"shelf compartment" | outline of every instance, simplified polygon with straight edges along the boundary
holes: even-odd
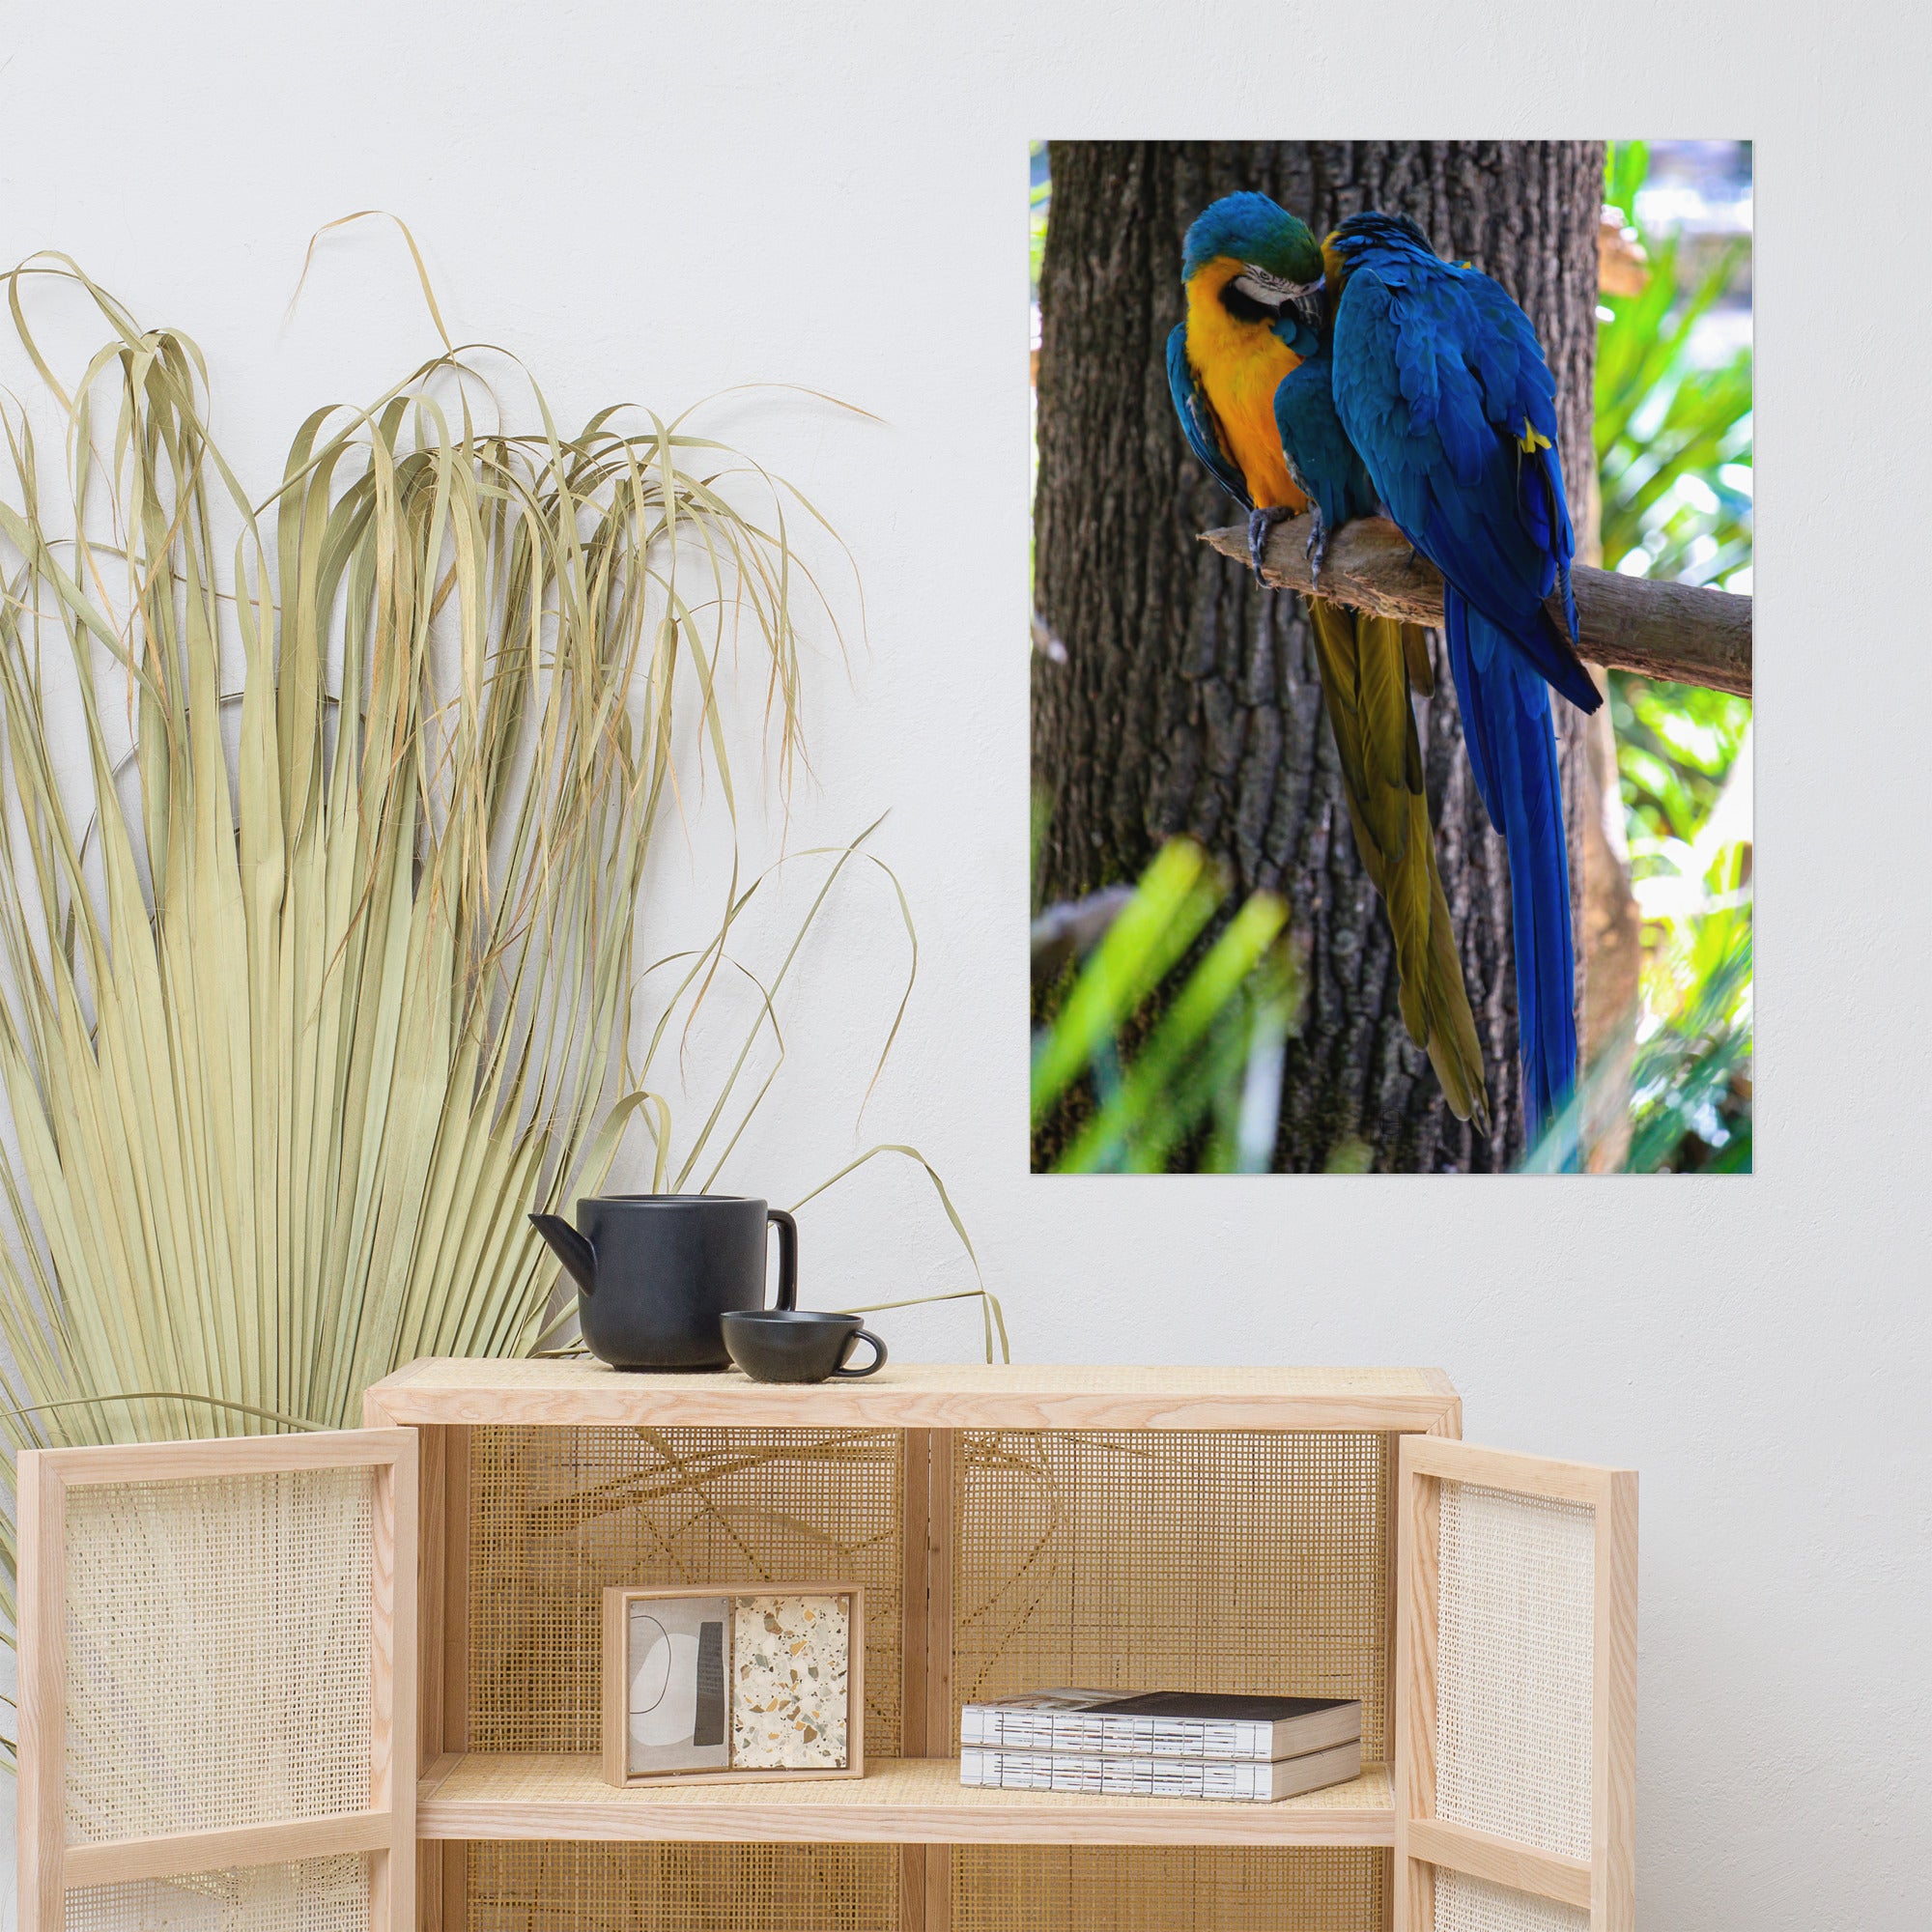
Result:
[[[542,1430],[489,1427],[467,1431],[469,1508],[462,1595],[467,1603],[463,1735],[440,1739],[443,1750],[508,1756],[569,1755],[600,1749],[603,1591],[609,1586],[673,1587],[698,1581],[726,1591],[823,1579],[865,1588],[865,1734],[868,1750],[889,1757],[906,1753],[901,1730],[904,1440],[889,1430],[554,1427]]]
[[[1388,1589],[1394,1439],[1378,1432],[1080,1431],[958,1431],[951,1459],[951,1702],[918,1756],[957,1750],[959,1705],[1069,1684],[1116,1690],[1264,1691],[1360,1700],[1363,1758],[1376,1762],[1391,1755],[1386,1690],[1394,1617]]]
[[[881,1759],[862,1779],[620,1788],[606,1783],[592,1755],[469,1754],[439,1759],[418,1785],[417,1831],[422,1838],[449,1840],[558,1839],[802,1843],[1122,1845],[1391,1846],[1394,1840],[1393,1804],[1387,1767],[1372,1764],[1355,1780],[1269,1804],[999,1791],[963,1787],[952,1759]]]

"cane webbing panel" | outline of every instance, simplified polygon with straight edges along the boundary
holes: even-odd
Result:
[[[69,1841],[97,1841],[293,1820],[363,1809],[370,1804],[373,1472],[361,1466],[153,1483],[74,1486],[66,1500],[66,1813]]]
[[[1438,1869],[1435,1876],[1435,1932],[1588,1932],[1588,1913],[1565,1904],[1520,1891],[1447,1869]]]
[[[602,1591],[608,1586],[853,1581],[865,1588],[867,1755],[895,1755],[899,1742],[902,1437],[897,1431],[554,1428],[479,1428],[471,1433],[468,1745],[478,1752],[584,1753],[599,1749]]]
[[[900,1855],[895,1847],[856,1845],[751,1845],[515,1841],[473,1843],[468,1849],[467,1932],[897,1932]]]
[[[80,1889],[67,1893],[65,1932],[365,1932],[369,1922],[369,1871],[363,1856],[345,1856]]]
[[[1256,1932],[1278,1927],[1291,1932],[1371,1932],[1386,1923],[1390,1860],[1382,1851],[1348,1848],[1269,1848],[960,1847],[954,1849],[952,1932]]]
[[[1592,1853],[1591,1789],[1595,1593],[1594,1513],[1592,1506],[1448,1481],[1440,1485],[1435,1813],[1442,1818],[1541,1849],[1587,1861]]]
[[[1371,1433],[1226,1432],[961,1432],[954,1461],[953,1739],[959,1703],[1060,1685],[1345,1696],[1363,1700],[1363,1758],[1387,1757],[1388,1520],[1396,1437]]]

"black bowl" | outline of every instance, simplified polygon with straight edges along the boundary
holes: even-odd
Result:
[[[886,1346],[877,1336],[865,1329],[858,1316],[839,1313],[770,1309],[727,1312],[721,1318],[724,1342],[732,1361],[751,1378],[763,1382],[816,1383],[833,1377],[861,1378],[873,1374],[887,1361]],[[876,1353],[867,1367],[855,1370],[843,1366],[857,1340],[870,1342]]]

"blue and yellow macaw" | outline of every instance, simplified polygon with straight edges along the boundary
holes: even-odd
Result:
[[[1444,578],[1445,632],[1473,775],[1492,823],[1507,842],[1526,1129],[1533,1142],[1559,1115],[1576,1083],[1575,972],[1563,807],[1548,691],[1552,686],[1587,713],[1602,697],[1574,649],[1577,627],[1570,576],[1574,543],[1556,444],[1553,381],[1529,319],[1491,276],[1437,260],[1422,231],[1405,218],[1368,212],[1346,219],[1324,243],[1324,269],[1334,301],[1331,389],[1335,413],[1387,515]],[[1559,591],[1564,624],[1544,607]]]
[[[1410,1037],[1428,1051],[1452,1112],[1487,1132],[1489,1116],[1481,1051],[1435,859],[1420,747],[1409,698],[1410,681],[1428,690],[1428,656],[1420,631],[1312,597],[1309,610],[1329,721],[1338,750],[1357,849],[1387,911],[1395,941],[1402,1014]],[[1187,319],[1169,336],[1169,384],[1186,440],[1197,457],[1249,513],[1249,548],[1257,571],[1271,524],[1303,509],[1309,497],[1289,461],[1276,412],[1276,393],[1323,344],[1322,256],[1312,231],[1264,194],[1239,192],[1211,204],[1189,228],[1182,252]],[[1331,522],[1364,512],[1358,493],[1338,501]]]

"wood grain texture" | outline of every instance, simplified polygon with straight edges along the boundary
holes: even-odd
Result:
[[[958,1463],[956,1431],[937,1430],[928,1437],[924,1539],[923,1638],[926,1665],[923,1689],[927,1753],[951,1762],[956,1708],[954,1696],[953,1590]],[[923,1891],[919,1932],[951,1932],[953,1861],[951,1841],[929,1843],[923,1849]]]
[[[602,1772],[607,1782],[620,1789],[629,1783],[628,1717],[627,1705],[629,1593],[620,1586],[607,1586],[603,1592],[601,1611],[601,1666],[600,1725]]]
[[[1602,666],[1751,696],[1752,659],[1752,601],[1749,596],[1662,580],[1637,579],[1580,565],[1573,571],[1581,656]],[[1320,592],[1325,599],[1435,629],[1443,623],[1442,581],[1435,566],[1415,555],[1395,524],[1368,517],[1333,532],[1321,572]],[[1303,516],[1275,526],[1264,554],[1263,582],[1308,594],[1317,587],[1306,549],[1314,525]],[[1246,528],[1221,527],[1205,532],[1201,541],[1244,563],[1248,555]]]
[[[419,1776],[443,1745],[445,1673],[443,1656],[447,1579],[445,1568],[446,1504],[444,1490],[447,1458],[452,1437],[460,1433],[431,1426],[418,1431],[418,1638],[417,1670],[418,1714],[417,1736]],[[372,1406],[365,1396],[364,1419],[371,1417]]]
[[[1403,1612],[1409,1573],[1403,1531],[1407,1516],[1407,1487],[1403,1476],[1400,1435],[1391,1435],[1386,1444],[1386,1564],[1388,1615],[1384,1674],[1389,1712],[1389,1747],[1392,1760],[1400,1757],[1405,1720],[1401,1692],[1403,1649],[1408,1627]],[[1442,1410],[1424,1434],[1459,1440],[1462,1428],[1462,1402],[1444,1371],[1430,1371],[1446,1402]],[[1393,1932],[1400,1921],[1393,1874],[1405,1861],[1402,1840],[1403,1807],[1397,1803],[1397,1845],[1391,1854],[1391,1875],[1384,1889],[1381,1932]],[[1433,1926],[1433,1883],[1422,1866],[1425,1915],[1422,1925]],[[1431,1720],[1433,1756],[1433,1645],[1430,1681],[1432,1688]],[[1399,1789],[1401,1774],[1399,1768],[1392,1775]]]
[[[1410,1477],[1433,1476],[1525,1495],[1544,1496],[1600,1507],[1610,1498],[1616,1478],[1633,1474],[1608,1467],[1492,1449],[1446,1438],[1419,1435],[1403,1441],[1403,1467]]]
[[[1595,1556],[1598,1593],[1595,1621],[1595,1731],[1592,1775],[1594,1881],[1590,1899],[1593,1932],[1634,1932],[1635,1921],[1634,1823],[1637,1642],[1637,1478],[1634,1471],[1611,1470],[1606,1494],[1597,1509]]]
[[[394,1458],[376,1466],[372,1520],[370,1805],[387,1816],[387,1835],[371,1866],[371,1932],[404,1932],[416,1918],[415,1772],[418,1761],[418,1643],[419,1443],[414,1430],[397,1430]]]
[[[1383,1607],[1382,1681],[1383,1748],[1392,1763],[1395,1758],[1400,1722],[1395,1694],[1402,1638],[1401,1597],[1404,1577],[1401,1531],[1403,1492],[1400,1467],[1400,1435],[1390,1435],[1381,1439],[1383,1497],[1382,1509]]]
[[[1402,1633],[1397,1685],[1398,1723],[1395,1768],[1396,1932],[1434,1932],[1434,1869],[1440,1864],[1588,1910],[1591,1932],[1634,1932],[1637,1553],[1635,1471],[1504,1452],[1432,1436],[1411,1436],[1401,1443]],[[1587,1861],[1560,1857],[1435,1817],[1435,1653],[1439,1555],[1439,1493],[1442,1481],[1589,1505],[1595,1514],[1591,1776],[1592,1856]]]
[[[442,1536],[441,1691],[442,1723],[437,1746],[441,1750],[460,1751],[469,1748],[469,1565],[471,1523],[471,1434],[467,1428],[446,1430],[442,1490],[443,1532]]]
[[[937,1430],[931,1437],[928,1470],[925,1608],[927,1667],[924,1685],[927,1754],[942,1757],[953,1751],[957,1713],[954,1696],[953,1587],[959,1468],[956,1433]]]
[[[417,1438],[416,1520],[416,1731],[419,1774],[440,1751],[461,1751],[467,1745],[468,1550],[469,1431],[425,1425],[409,1430]],[[374,1389],[365,1397],[364,1413],[368,1427],[393,1427]]]
[[[1399,1445],[1399,1470],[1395,1511],[1398,1520],[1397,1669],[1394,1690],[1394,1922],[1397,1932],[1433,1932],[1435,1918],[1433,1867],[1410,1851],[1409,1837],[1412,1822],[1433,1816],[1435,1810],[1437,1640],[1439,1595],[1439,1501],[1436,1481],[1417,1474],[1417,1457],[1424,1439],[1405,1436]]]
[[[952,1920],[953,1857],[951,1843],[934,1843],[923,1847],[924,1868],[924,1893],[923,1916],[924,1932],[950,1932]]]
[[[865,1697],[865,1592],[859,1585],[849,1587],[847,1690],[847,1767],[843,1773],[832,1772],[824,1775],[863,1777],[866,1770],[865,1732],[866,1704]],[[835,1591],[801,1588],[796,1594],[838,1594]]]
[[[907,1429],[902,1435],[900,1532],[901,1548],[901,1709],[898,1755],[913,1758],[938,1754],[945,1747],[928,1743],[925,1688],[928,1666],[927,1638],[927,1575],[931,1431]]]
[[[115,1444],[22,1453],[20,1479],[20,1844],[21,1923],[26,1932],[62,1932],[66,1893],[74,1888],[241,1863],[263,1863],[354,1852],[369,1854],[370,1932],[403,1932],[416,1922],[417,1651],[418,1442],[412,1428],[382,1428],[146,1444]],[[341,1468],[371,1469],[370,1708],[369,1804],[361,1810],[316,1819],[277,1820],[210,1832],[156,1834],[84,1845],[66,1845],[65,1495],[72,1486],[128,1486]]]
[[[1175,1845],[1389,1845],[1394,1818],[1387,1768],[1372,1765],[1350,1782],[1270,1804],[1013,1792],[963,1787],[955,1759],[876,1760],[864,1779],[748,1783],[710,1779],[614,1789],[605,1781],[596,1756],[469,1756],[418,1793],[418,1827],[425,1838],[549,1838],[743,1842],[952,1843]]]
[[[65,1493],[51,1452],[21,1451],[16,1462],[17,1822],[16,1877],[20,1932],[61,1932],[64,1926],[65,1770]]]
[[[53,1460],[63,1485],[126,1483],[141,1484],[264,1473],[323,1470],[394,1463],[407,1453],[413,1464],[415,1446],[412,1432],[393,1429],[365,1429],[146,1443],[95,1445],[37,1452]]]
[[[417,1918],[414,1932],[468,1932],[467,1894],[469,1845],[462,1841],[419,1841],[417,1847]],[[418,1785],[418,1804],[423,1793],[431,1791],[461,1762],[460,1754],[440,1752],[427,1763]]]
[[[76,1888],[346,1854],[392,1852],[392,1816],[387,1810],[370,1809],[327,1817],[69,1846],[65,1855],[67,1886]],[[399,1924],[384,1932],[402,1932]]]
[[[418,1441],[417,1514],[417,1639],[415,1649],[417,1768],[423,1774],[440,1754],[461,1752],[467,1746],[468,1570],[469,1431],[428,1424],[412,1431]],[[444,1854],[432,1849],[431,1856],[417,1858],[416,1913],[420,1932],[463,1932],[463,1888],[468,1866],[460,1853]],[[364,1422],[371,1427],[393,1426],[373,1390],[364,1398]]]
[[[926,1868],[928,1848],[923,1845],[901,1846],[898,1856],[899,1894],[896,1932],[926,1932]]]
[[[900,1756],[918,1759],[929,1754],[926,1719],[927,1637],[927,1576],[931,1432],[923,1430],[903,1431],[901,1449],[901,1674]],[[899,1855],[900,1891],[898,1932],[927,1932],[926,1892],[927,1847],[904,1846]]]
[[[1065,1367],[896,1364],[862,1380],[792,1386],[755,1383],[735,1371],[699,1377],[618,1372],[593,1360],[505,1361],[440,1359],[412,1363],[370,1391],[384,1415],[397,1423],[475,1426],[760,1427],[952,1429],[1426,1430],[1437,1425],[1457,1401],[1439,1372],[1414,1369]]]
[[[418,1843],[418,1912],[415,1932],[468,1932],[467,1918],[468,1845],[460,1840]]]
[[[1495,1884],[1587,1910],[1592,1899],[1592,1861],[1550,1854],[1467,1827],[1434,1819],[1410,1820],[1406,1835],[1408,1856]]]

